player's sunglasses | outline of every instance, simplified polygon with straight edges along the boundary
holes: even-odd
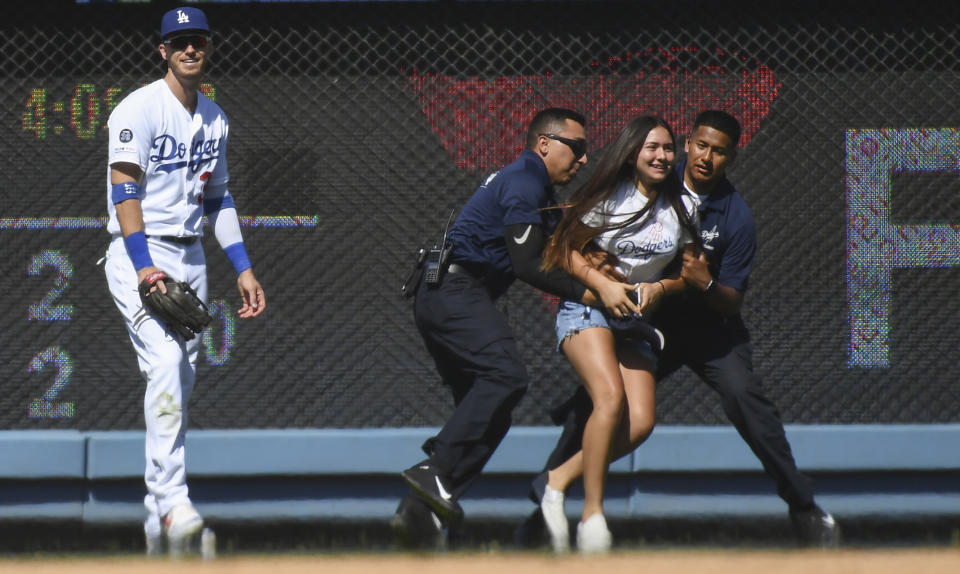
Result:
[[[542,133],[538,135],[561,142],[568,146],[575,155],[575,160],[578,160],[586,154],[587,148],[587,141],[584,139],[571,139],[552,134]]]
[[[166,39],[162,42],[176,51],[181,51],[186,49],[188,45],[192,45],[197,50],[205,50],[209,44],[210,40],[209,36],[199,35],[183,35]]]

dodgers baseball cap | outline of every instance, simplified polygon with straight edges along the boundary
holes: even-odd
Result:
[[[172,35],[182,32],[192,31],[195,32],[204,32],[209,34],[210,30],[205,14],[199,9],[191,7],[180,7],[169,11],[162,16],[161,27],[161,38],[165,39]]]

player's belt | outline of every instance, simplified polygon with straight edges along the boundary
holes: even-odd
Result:
[[[180,245],[187,246],[193,245],[200,237],[196,235],[192,236],[148,235],[144,236],[148,238],[155,238]]]

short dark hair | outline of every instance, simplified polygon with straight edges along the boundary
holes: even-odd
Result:
[[[563,129],[566,120],[572,120],[586,127],[586,121],[583,115],[573,110],[565,108],[547,108],[537,113],[529,125],[526,140],[526,147],[534,150],[540,133],[553,133]]]
[[[741,133],[741,127],[739,121],[733,116],[725,111],[717,110],[706,110],[697,115],[692,130],[695,131],[698,127],[703,126],[709,127],[717,130],[727,135],[735,148],[738,144]]]

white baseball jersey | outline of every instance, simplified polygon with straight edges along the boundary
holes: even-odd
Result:
[[[595,238],[594,242],[602,249],[617,256],[619,260],[618,269],[630,283],[651,282],[661,278],[662,271],[675,256],[681,246],[693,242],[694,238],[682,225],[669,202],[659,196],[656,205],[637,222],[624,228],[605,231]],[[607,200],[594,206],[582,219],[583,223],[593,228],[624,222],[646,205],[649,200],[630,182],[626,182]],[[698,202],[691,194],[684,192],[683,205],[698,225]]]
[[[143,172],[140,198],[146,235],[202,236],[203,196],[224,195],[229,177],[226,158],[228,121],[220,106],[199,93],[196,111],[192,116],[174,95],[164,80],[160,79],[131,93],[112,112],[108,121],[109,133],[108,166],[119,162],[137,164]],[[108,231],[114,235],[121,232],[110,190],[110,176],[108,167]]]

